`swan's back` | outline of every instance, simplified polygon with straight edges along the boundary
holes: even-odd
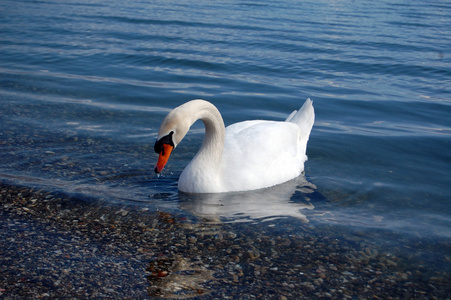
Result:
[[[224,191],[239,191],[263,188],[283,183],[300,175],[304,169],[304,163],[307,158],[305,154],[308,138],[314,122],[314,111],[312,102],[309,98],[301,108],[290,115],[285,122],[255,120],[233,124],[226,128],[226,136],[223,154],[222,181]]]

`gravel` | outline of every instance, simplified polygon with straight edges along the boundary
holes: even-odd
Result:
[[[4,299],[33,298],[93,298],[149,299],[154,298],[246,299],[451,299],[451,243],[444,238],[416,239],[382,231],[359,231],[328,225],[294,224],[291,220],[275,224],[248,223],[228,224],[198,220],[193,217],[161,211],[151,211],[138,205],[113,204],[91,199],[81,199],[41,190],[0,183],[0,244],[0,297]]]

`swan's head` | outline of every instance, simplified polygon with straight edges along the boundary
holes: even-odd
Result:
[[[184,110],[179,107],[169,113],[164,120],[160,127],[157,139],[154,148],[155,152],[159,154],[159,157],[154,170],[156,173],[160,173],[165,166],[169,158],[172,151],[179,143],[184,137],[188,131],[191,125],[189,121],[189,117]]]

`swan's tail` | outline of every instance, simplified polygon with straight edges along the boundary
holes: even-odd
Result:
[[[299,136],[299,142],[298,147],[299,154],[303,156],[303,161],[307,160],[306,152],[307,144],[312,127],[313,127],[315,116],[312,99],[307,99],[301,108],[297,112],[296,110],[291,113],[286,120],[286,122],[291,122],[296,124],[300,127]],[[302,171],[304,167],[302,163]]]
[[[286,122],[291,122],[297,124],[298,124],[301,129],[301,132],[305,133],[308,137],[313,126],[315,115],[312,100],[308,99],[306,101],[301,108],[297,111],[296,110],[291,113],[286,120]]]

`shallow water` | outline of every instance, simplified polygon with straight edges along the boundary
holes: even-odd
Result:
[[[294,227],[310,222],[313,226],[334,226],[358,230],[379,229],[401,235],[447,239],[451,238],[451,176],[451,100],[451,5],[446,1],[342,1],[282,1],[213,1],[164,1],[140,2],[74,0],[70,1],[3,1],[0,5],[0,179],[9,183],[36,186],[89,198],[100,198],[112,203],[139,204],[155,210],[165,210],[229,222],[263,222],[282,229],[287,220]],[[282,186],[263,191],[202,197],[189,196],[177,193],[177,178],[200,145],[204,131],[199,123],[179,146],[161,177],[152,173],[156,157],[153,146],[160,122],[171,108],[196,97],[212,101],[221,111],[226,125],[248,119],[282,120],[309,97],[314,101],[316,120],[308,144],[305,176]]]

